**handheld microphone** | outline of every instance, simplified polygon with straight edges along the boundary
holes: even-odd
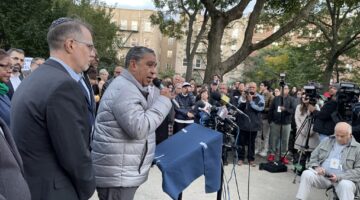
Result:
[[[230,98],[228,96],[224,95],[222,95],[218,92],[213,92],[215,93],[212,93],[211,97],[215,100],[220,102],[221,104],[230,106],[231,108],[235,110],[240,114],[244,115],[245,116],[250,120],[249,116],[242,111],[232,104],[230,102]]]
[[[153,85],[160,89],[160,90],[166,87],[162,84],[162,80],[157,78],[154,78],[152,82],[153,82]]]
[[[162,84],[162,80],[157,78],[154,78],[152,82],[154,86],[155,86],[161,90],[166,87]],[[174,106],[178,109],[180,109],[180,106],[178,102],[173,98],[171,98],[171,101]]]

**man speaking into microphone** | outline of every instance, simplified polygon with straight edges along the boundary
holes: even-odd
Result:
[[[155,76],[157,63],[154,51],[145,47],[132,47],[126,55],[125,65],[125,69],[120,76],[116,78],[108,88],[101,100],[95,124],[92,155],[96,180],[98,195],[100,200],[132,200],[138,187],[147,180],[149,170],[154,157],[155,147],[155,130],[160,125],[171,109],[170,92],[168,88],[161,88],[160,95],[150,106],[147,101],[148,91],[146,87],[150,84]]]

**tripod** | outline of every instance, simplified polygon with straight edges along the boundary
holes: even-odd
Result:
[[[239,134],[240,129],[239,128],[237,124],[230,122],[232,121],[227,121],[237,130],[237,136],[235,140],[234,139],[232,134],[230,133],[235,129],[231,128],[229,129],[231,130],[223,130],[223,135],[224,133],[225,140],[228,140],[226,144],[223,144],[223,149],[222,147],[223,153],[224,156],[224,153],[227,154],[227,150],[230,149],[234,155],[234,161],[233,165],[235,166],[235,160],[237,153],[236,153],[239,147],[237,146],[235,141],[237,141]],[[217,193],[217,200],[221,200],[222,199],[223,191],[223,186],[224,188],[224,199],[226,199],[226,190],[224,180],[225,177],[224,172],[224,161],[225,163],[224,159],[221,166],[221,175],[220,188]],[[215,118],[215,130],[219,131],[218,129],[218,125],[221,123],[218,118]],[[240,195],[237,181],[236,174],[235,175],[235,180],[237,188],[237,191],[239,199],[240,200]],[[225,156],[225,159],[227,159],[227,156]]]
[[[312,114],[308,115],[307,115],[305,119],[297,131],[295,141],[296,141],[306,126],[307,129],[304,130],[308,131],[306,133],[305,142],[304,146],[300,146],[300,154],[298,159],[297,166],[294,165],[294,171],[295,175],[293,181],[294,185],[296,183],[297,173],[298,172],[301,170],[303,170],[303,166],[301,166],[301,159],[304,154],[305,156],[309,149],[309,142],[312,125],[314,121]],[[287,151],[285,155],[289,152]]]

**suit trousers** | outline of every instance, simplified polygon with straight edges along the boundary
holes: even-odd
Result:
[[[337,183],[333,183],[328,179],[323,176],[318,175],[313,172],[314,171],[309,170],[305,170],[302,174],[299,187],[298,192],[296,196],[297,199],[305,200],[308,198],[311,188],[311,187],[315,187],[319,189],[326,189],[333,185],[338,196],[340,200],[353,200],[356,189],[354,182],[347,180],[341,180],[341,181]]]
[[[116,187],[102,188],[98,187],[97,190],[99,200],[133,200],[135,195],[135,193],[138,188],[139,187]]]
[[[246,151],[245,146],[248,146],[247,153],[247,158],[249,162],[255,160],[255,141],[257,134],[257,132],[255,131],[250,132],[241,130],[239,134],[240,134],[238,139],[239,139],[238,143],[240,146],[240,148],[238,152],[238,159],[240,160],[244,160]]]

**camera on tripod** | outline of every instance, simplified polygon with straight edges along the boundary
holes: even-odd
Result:
[[[320,96],[318,92],[319,89],[321,88],[320,85],[314,82],[309,82],[308,85],[306,85],[303,87],[305,91],[305,98],[308,99],[309,99],[309,104],[313,105],[314,107],[317,103],[317,99],[318,100]]]
[[[337,99],[338,107],[337,111],[342,119],[343,120],[350,122],[352,121],[353,108],[354,104],[355,104],[359,102],[359,96],[360,92],[359,88],[356,84],[348,82],[344,83],[340,83],[339,88],[337,92]]]
[[[282,87],[284,87],[286,83],[285,84],[285,80],[286,74],[284,73],[280,73],[280,78],[279,85]]]

